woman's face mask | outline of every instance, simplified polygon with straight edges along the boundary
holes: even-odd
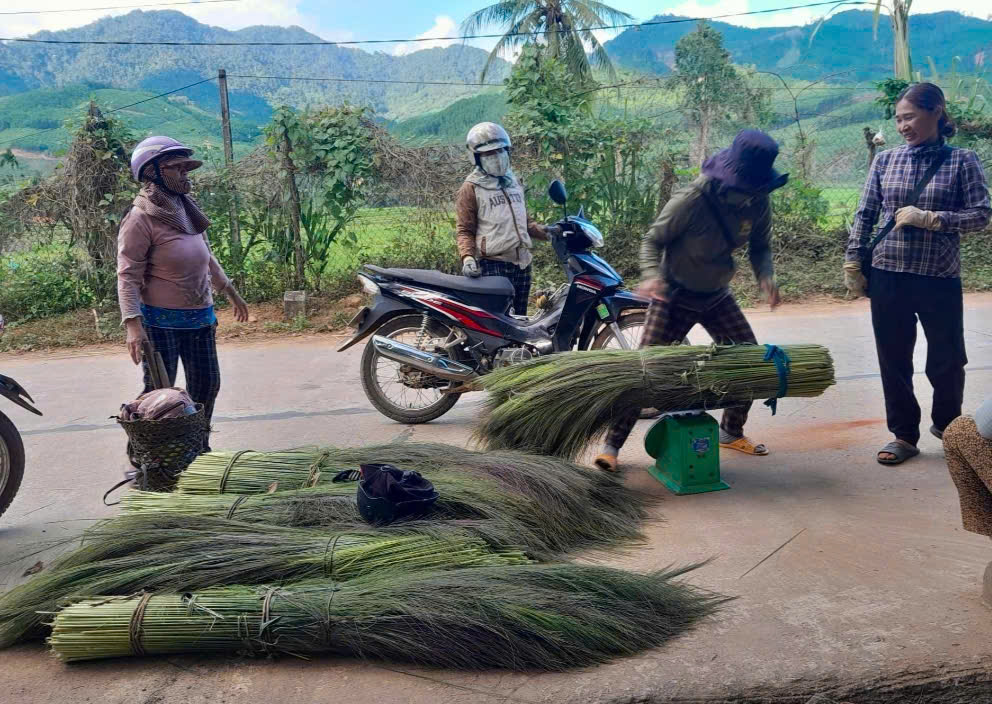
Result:
[[[490,152],[480,155],[480,162],[482,170],[489,175],[496,177],[503,177],[509,170],[509,154],[505,148],[494,152]]]
[[[163,182],[167,188],[175,193],[186,194],[190,193],[191,189],[191,182],[188,175],[188,169],[183,162],[172,164],[166,163],[160,163],[160,171]]]

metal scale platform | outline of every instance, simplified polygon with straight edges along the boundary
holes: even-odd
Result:
[[[645,438],[645,450],[657,461],[649,467],[650,474],[677,495],[696,494],[731,488],[720,477],[719,449],[719,423],[703,409],[665,414],[659,418],[649,430]]]

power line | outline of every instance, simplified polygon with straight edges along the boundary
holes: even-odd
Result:
[[[376,79],[370,79],[327,77],[268,76],[262,76],[235,74],[228,74],[228,78],[254,79],[265,80],[290,80],[324,82],[382,83],[389,84],[431,85],[454,86],[485,86],[502,87],[503,83],[459,82],[425,81]]]
[[[85,45],[179,46],[340,46],[370,44],[390,44],[464,40],[521,36],[537,36],[546,34],[544,30],[490,34],[464,35],[452,37],[435,37],[304,42],[188,42],[112,40],[65,40],[22,38],[6,38],[0,37],[0,41],[46,44]],[[771,9],[722,14],[709,17],[683,17],[664,20],[587,27],[580,31],[615,30],[684,23],[775,13],[793,10],[828,6],[837,7],[849,5],[869,5],[873,3],[862,0],[834,0],[826,2],[816,2]]]
[[[215,77],[210,77],[166,92],[125,105],[121,106],[105,111],[105,115],[117,112],[176,93],[201,84],[215,80]],[[44,129],[15,138],[0,142],[0,146],[23,140],[55,130],[60,129],[62,125]]]
[[[200,0],[196,2],[187,1],[183,2],[171,2],[151,4],[120,6],[111,6],[87,8],[75,8],[52,10],[38,10],[8,11],[0,12],[0,15],[30,15],[49,14],[71,12],[83,12],[139,8],[144,9],[152,7],[182,6],[189,5],[209,4],[239,2],[244,0]]]

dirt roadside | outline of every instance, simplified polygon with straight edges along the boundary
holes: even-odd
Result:
[[[82,310],[63,315],[9,326],[0,339],[0,353],[19,355],[63,353],[71,351],[75,354],[99,354],[103,351],[117,351],[124,343],[124,333],[117,311],[98,312],[93,310]],[[332,300],[315,298],[306,318],[286,320],[281,303],[269,302],[249,305],[250,317],[248,323],[239,323],[234,320],[233,311],[230,307],[218,308],[218,338],[222,343],[255,341],[262,342],[298,337],[346,333],[348,323],[365,302],[361,294],[354,294],[341,299]]]
[[[125,339],[117,311],[96,312],[92,310],[79,310],[65,315],[9,326],[0,339],[0,354],[26,355],[37,354],[98,354],[119,349]],[[218,340],[224,343],[270,342],[293,337],[309,337],[327,335],[343,336],[349,333],[348,323],[367,301],[361,294],[354,294],[338,299],[315,298],[306,319],[288,320],[284,317],[281,303],[269,302],[249,305],[250,318],[248,323],[237,323],[229,306],[218,310]],[[822,297],[805,302],[784,304],[773,313],[778,316],[826,315],[859,307],[868,308],[866,299],[851,301]],[[765,305],[744,309],[748,317],[771,315],[772,311]],[[966,294],[966,303],[992,300],[992,293]]]

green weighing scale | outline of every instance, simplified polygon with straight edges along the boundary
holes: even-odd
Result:
[[[720,479],[719,450],[719,426],[716,420],[702,409],[664,414],[650,429],[645,438],[645,450],[657,461],[649,467],[650,474],[677,495],[695,494],[721,490],[731,487]]]
[[[723,490],[731,487],[720,479],[719,450],[719,426],[716,420],[703,409],[665,413],[649,430],[645,438],[645,448],[648,454],[657,461],[648,469],[652,475],[677,495],[694,494]],[[790,360],[787,354],[776,345],[766,344],[765,361],[775,363],[779,378],[779,390],[775,397],[764,402],[775,416],[778,399],[787,395]]]

